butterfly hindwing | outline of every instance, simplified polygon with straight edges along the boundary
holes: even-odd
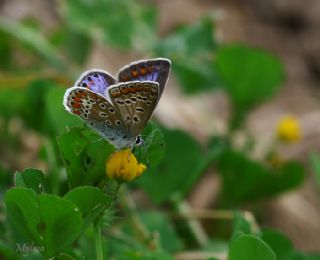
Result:
[[[116,83],[116,81],[113,76],[112,76],[108,73],[106,71],[95,69],[87,71],[86,72],[82,74],[76,83],[75,86],[86,88],[91,90],[96,93],[98,93],[102,95],[104,95],[107,89],[112,85]]]
[[[100,133],[104,137],[108,139],[111,143],[127,132],[127,129],[118,110],[104,98],[104,97],[85,88],[73,87],[68,89],[65,95],[64,100],[64,104],[66,108],[69,112],[79,116],[81,118],[91,127]]]
[[[125,82],[112,86],[109,90],[109,95],[114,105],[121,115],[123,120],[126,125],[128,131],[127,133],[128,137],[134,137],[140,134],[146,126],[157,104],[159,93],[159,85],[157,82],[147,81],[134,81],[130,82]]]
[[[160,98],[163,92],[170,72],[171,64],[170,60],[162,58],[155,58],[157,59],[143,60],[137,61],[130,64],[124,67],[119,71],[118,78],[119,82],[138,81],[154,81],[159,83],[159,94],[158,99]]]

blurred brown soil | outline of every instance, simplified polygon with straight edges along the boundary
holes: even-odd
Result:
[[[320,150],[320,111],[319,107],[320,65],[320,2],[316,0],[303,1],[299,0],[229,0],[225,1],[193,0],[153,0],[159,11],[159,35],[163,36],[169,33],[176,27],[185,23],[189,24],[197,20],[204,15],[212,15],[216,21],[217,36],[220,42],[228,43],[235,42],[242,42],[252,46],[264,48],[280,56],[285,65],[287,76],[287,81],[276,97],[261,105],[250,114],[246,124],[249,130],[258,142],[255,156],[259,157],[273,138],[276,123],[283,115],[292,114],[298,117],[302,125],[304,137],[300,143],[280,148],[283,156],[287,158],[296,158],[305,162],[307,167],[309,152]],[[195,96],[186,96],[180,92],[173,76],[169,80],[168,86],[156,111],[156,117],[169,127],[175,127],[184,129],[190,132],[201,142],[205,142],[209,136],[215,133],[222,133],[225,129],[230,110],[228,99],[223,92],[206,93]],[[278,228],[288,235],[299,249],[310,251],[320,251],[320,213],[319,192],[315,186],[313,173],[309,171],[309,177],[305,184],[299,189],[281,196],[265,204],[264,209],[266,215],[263,225]],[[36,16],[46,27],[51,28],[58,22],[57,13],[54,1],[31,0],[13,0],[4,2],[0,11],[1,17],[8,17],[13,20],[19,19],[27,15]],[[118,52],[97,43],[85,68],[99,67],[108,70],[113,73],[121,66],[135,59],[144,58],[134,53],[130,55]],[[208,172],[194,189],[189,198],[190,203],[196,208],[205,208],[214,207],[219,183],[217,175],[213,172]],[[21,162],[21,168],[33,166],[31,160]],[[28,145],[33,142],[27,142],[27,147],[32,151],[36,150]],[[35,138],[33,134],[29,138]]]

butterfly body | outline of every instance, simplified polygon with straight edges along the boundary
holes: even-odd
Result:
[[[81,75],[74,87],[67,89],[64,98],[64,105],[67,111],[80,117],[92,128],[117,148],[130,147],[137,145],[141,142],[140,134],[146,126],[152,115],[163,92],[170,70],[170,60],[159,58],[157,59],[138,61],[130,64],[121,69],[118,75],[118,80],[108,73],[102,70],[90,70]]]

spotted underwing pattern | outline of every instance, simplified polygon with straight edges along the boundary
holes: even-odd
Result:
[[[171,64],[169,60],[160,58],[159,59],[147,60],[134,62],[122,68],[118,74],[118,78],[120,82],[136,81],[154,81],[159,83],[159,100],[163,92],[170,72],[170,68]]]
[[[117,142],[118,136],[123,136],[126,134],[127,130],[126,126],[123,121],[121,116],[114,106],[102,96],[86,88],[74,87],[69,89],[68,90],[68,98],[66,102],[66,106],[69,112],[78,116],[84,120],[89,126],[97,131],[101,135],[112,143]]]
[[[123,120],[128,127],[128,137],[134,137],[141,133],[146,126],[154,110],[157,103],[159,92],[159,85],[157,82],[147,81],[130,81],[132,82],[121,83],[112,87],[109,92],[110,97],[120,114],[123,118]]]
[[[163,92],[169,75],[171,63],[168,59],[158,58],[156,59],[136,61],[124,67],[118,72],[118,81],[106,71],[94,69],[83,73],[77,81],[74,87],[68,89],[65,94],[64,99],[64,105],[67,111],[80,117],[92,128],[105,138],[117,148],[130,147],[137,144],[137,140],[141,140],[139,135],[146,126],[151,117],[156,106]]]

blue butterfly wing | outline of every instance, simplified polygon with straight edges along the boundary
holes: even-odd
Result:
[[[76,86],[86,88],[98,94],[105,96],[105,94],[108,88],[112,85],[116,83],[116,81],[114,77],[107,72],[102,70],[95,69],[84,72],[81,76],[80,76],[75,85]]]
[[[159,99],[163,92],[170,73],[171,64],[170,60],[163,58],[155,58],[157,59],[142,60],[134,62],[124,67],[120,70],[118,74],[118,78],[119,82],[138,81],[153,81],[159,83]]]

